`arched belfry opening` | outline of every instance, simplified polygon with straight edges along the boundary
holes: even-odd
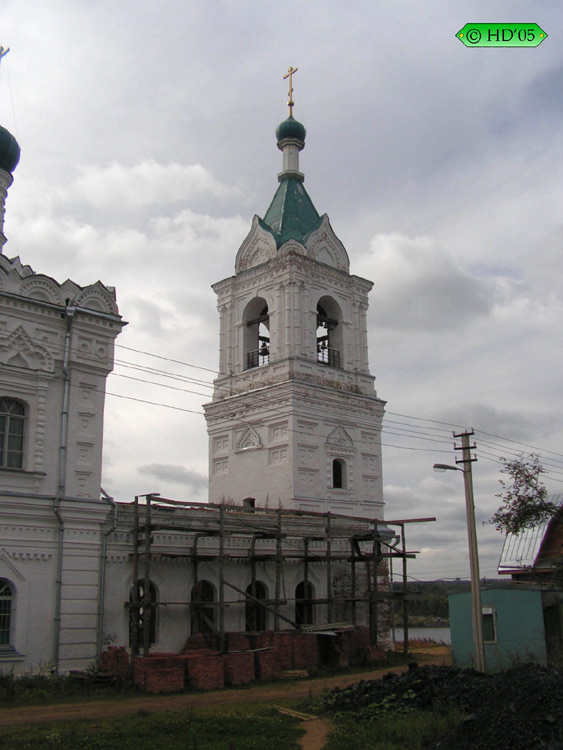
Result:
[[[267,302],[262,298],[257,297],[246,306],[243,317],[244,333],[244,368],[249,369],[268,365],[270,361],[270,345],[269,312]]]
[[[331,297],[325,296],[320,299],[317,305],[317,328],[316,339],[317,361],[322,364],[337,368],[341,368],[342,340],[342,314],[341,309],[337,302]]]

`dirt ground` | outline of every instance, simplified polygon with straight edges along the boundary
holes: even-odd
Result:
[[[265,685],[253,685],[247,688],[233,690],[229,689],[203,693],[155,696],[144,695],[122,700],[100,700],[78,703],[0,708],[0,725],[10,725],[83,719],[99,719],[133,713],[143,710],[154,713],[180,711],[191,708],[233,705],[257,702],[274,704],[310,698],[337,687],[343,688],[357,681],[378,679],[390,672],[402,673],[407,667],[384,667],[370,671],[352,672],[335,676],[311,679],[288,683],[272,683]],[[302,723],[306,733],[302,740],[303,750],[321,750],[330,730],[330,722],[315,718]],[[449,648],[434,644],[419,644],[413,649],[419,664],[449,664]]]

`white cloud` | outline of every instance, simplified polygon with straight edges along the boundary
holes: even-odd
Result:
[[[78,177],[64,192],[73,198],[81,197],[98,210],[106,210],[118,207],[120,211],[150,207],[153,211],[156,207],[181,203],[185,204],[202,195],[217,199],[235,195],[239,192],[237,188],[229,187],[214,179],[210,172],[199,164],[185,165],[174,163],[163,165],[153,160],[146,160],[130,167],[119,163],[113,163],[108,166],[91,165],[80,168]]]

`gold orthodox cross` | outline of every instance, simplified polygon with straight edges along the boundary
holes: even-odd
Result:
[[[289,110],[289,116],[293,118],[293,112],[292,112],[294,104],[292,97],[293,92],[292,79],[292,75],[298,71],[298,68],[294,68],[290,66],[287,74],[283,76],[284,80],[289,78],[288,104]]]

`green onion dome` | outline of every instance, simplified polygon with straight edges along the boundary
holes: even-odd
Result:
[[[14,136],[6,129],[0,126],[0,169],[12,173],[19,162],[20,156],[20,148]]]
[[[290,116],[281,123],[276,130],[276,135],[278,142],[287,139],[297,139],[303,141],[305,141],[306,132],[305,127],[291,116]]]

